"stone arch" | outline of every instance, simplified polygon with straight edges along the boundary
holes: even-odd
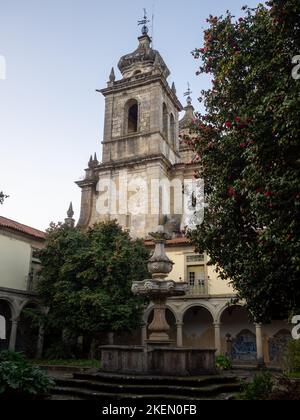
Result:
[[[167,106],[165,102],[163,104],[163,116],[162,114],[163,120],[163,134],[167,141],[168,141],[169,137],[169,119]]]
[[[220,316],[219,319],[220,323],[221,341],[221,349],[222,353],[232,357],[233,360],[247,362],[252,362],[256,360],[257,353],[256,348],[256,329],[254,323],[251,321],[249,312],[241,303],[227,307],[219,312]]]
[[[45,309],[40,303],[37,299],[30,299],[23,301],[21,305],[20,306],[19,311],[20,315],[24,309],[25,308],[28,306],[34,306],[42,313],[46,312],[45,311]]]
[[[144,311],[143,320],[144,324],[148,325],[149,321],[149,318],[151,314],[154,309],[154,305],[152,304]],[[166,308],[171,312],[174,317],[176,321],[176,322],[180,322],[177,315],[178,315],[172,306],[166,304]]]
[[[182,322],[187,311],[192,308],[196,307],[200,307],[206,309],[210,314],[214,321],[214,318],[215,320],[213,308],[210,305],[203,302],[195,303],[196,302],[185,305],[181,312],[179,322],[181,321]]]
[[[292,339],[291,333],[287,328],[283,328],[276,332],[273,336],[269,338],[269,359],[270,363],[277,366],[284,367],[286,361],[285,358],[289,343]]]
[[[132,98],[132,99],[128,100],[125,105],[125,134],[133,134],[138,132],[139,128],[139,104],[137,100]]]
[[[21,305],[20,309],[20,313],[18,325],[16,344],[16,350],[25,354],[28,358],[32,358],[36,357],[39,335],[39,328],[25,312],[26,309],[32,309],[40,311],[38,312],[43,312],[43,308],[41,306],[38,301],[32,300],[27,300]]]
[[[212,313],[210,309],[206,306],[199,304],[192,304],[185,308],[183,315],[183,345],[185,346],[201,348],[214,348],[214,325],[213,327],[214,318]]]
[[[231,308],[238,307],[245,308],[245,305],[241,303],[237,303],[233,305],[228,306],[230,305],[227,304],[225,305],[220,308],[216,316],[215,321],[216,323],[220,323],[223,315],[226,311],[227,310]]]
[[[232,340],[232,349],[231,356],[234,361],[245,362],[256,362],[257,358],[256,335],[252,331],[248,329],[244,329],[238,333],[236,337]]]
[[[3,326],[3,319],[2,322],[2,328],[5,327],[5,331],[2,331],[2,336],[6,338],[1,340],[0,341],[0,349],[7,349],[9,348],[9,344],[12,325],[12,320],[14,316],[14,309],[12,304],[9,299],[0,297],[0,315],[5,321]]]

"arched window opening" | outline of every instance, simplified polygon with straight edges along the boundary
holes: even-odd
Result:
[[[174,148],[176,147],[176,128],[175,119],[173,114],[171,114],[170,119],[171,138],[171,141]]]
[[[163,134],[168,141],[168,112],[166,104],[164,102],[163,107]]]
[[[138,130],[138,103],[135,101],[131,101],[128,105],[128,121],[127,130],[129,134],[132,133],[136,133]]]

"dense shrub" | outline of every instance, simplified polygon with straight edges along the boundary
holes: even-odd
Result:
[[[223,356],[221,355],[216,357],[216,367],[217,369],[222,371],[225,370],[230,370],[232,367],[232,361],[227,356]]]
[[[274,388],[275,382],[273,376],[268,372],[264,372],[256,375],[251,383],[243,383],[243,389],[241,393],[238,397],[238,399],[245,400],[264,400],[268,398],[272,392]]]
[[[30,365],[28,361],[20,354],[11,352],[4,351],[0,353],[0,399],[32,399],[45,396],[49,391],[52,386],[54,386],[54,382],[43,372],[38,368]]]
[[[287,354],[288,373],[295,373],[300,372],[300,340],[293,340],[289,342],[289,344]]]

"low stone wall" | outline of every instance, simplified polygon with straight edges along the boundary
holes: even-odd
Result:
[[[101,363],[103,371],[113,373],[142,374],[147,374],[171,376],[195,376],[216,373],[215,364],[215,350],[207,349],[209,350],[190,348],[179,348],[159,347],[151,349],[144,347],[108,346],[104,346],[100,348],[101,350]]]

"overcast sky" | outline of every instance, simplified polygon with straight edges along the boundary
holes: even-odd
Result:
[[[137,21],[143,16],[143,6],[148,8],[150,16],[154,7],[154,47],[160,51],[172,73],[169,82],[175,81],[179,98],[184,102],[183,95],[189,80],[193,91],[194,106],[201,90],[209,85],[208,78],[195,76],[197,64],[190,54],[193,48],[202,46],[205,21],[209,14],[220,15],[228,9],[239,17],[242,5],[256,6],[258,0],[129,0],[0,0],[0,57],[6,57],[6,80],[0,80],[0,189],[11,196],[0,209],[1,215],[40,229],[46,229],[51,221],[63,220],[70,201],[74,203],[75,217],[79,218],[80,200],[80,189],[73,183],[83,176],[90,154],[96,152],[101,158],[101,145],[103,130],[104,98],[94,90],[105,87],[112,65],[116,68],[120,57],[136,49],[139,32]]]

